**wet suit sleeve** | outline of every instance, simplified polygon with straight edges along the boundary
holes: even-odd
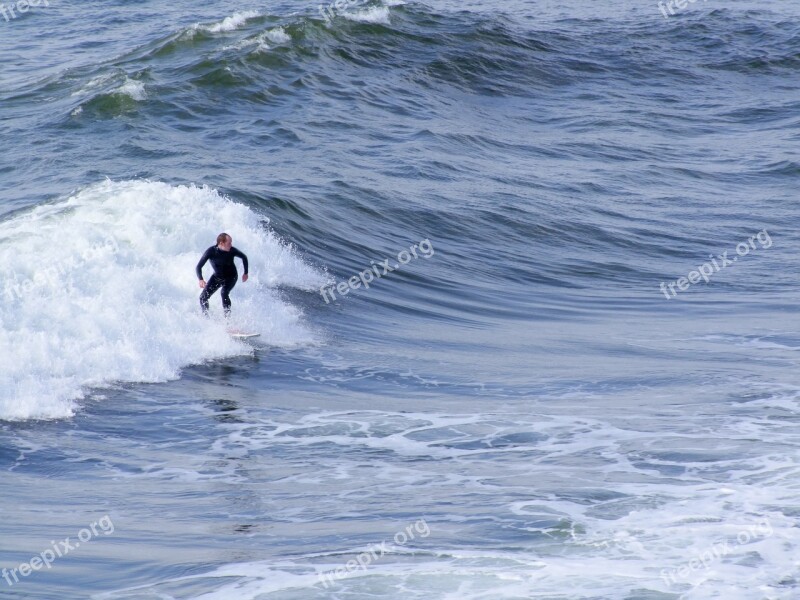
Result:
[[[203,279],[202,273],[202,269],[205,264],[209,260],[211,251],[213,247],[209,247],[211,248],[207,249],[201,258],[196,267],[196,272],[198,280]]]
[[[248,274],[248,259],[246,255],[242,252],[237,249],[233,248],[232,251],[234,252],[234,256],[242,259],[244,271],[244,274]]]

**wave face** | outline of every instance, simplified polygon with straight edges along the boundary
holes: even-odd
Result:
[[[203,319],[196,304],[199,291],[193,269],[203,251],[213,244],[221,224],[233,237],[237,247],[246,248],[254,276],[246,283],[239,282],[232,297],[236,308],[230,325],[260,333],[270,345],[289,347],[314,343],[315,338],[296,308],[280,300],[270,288],[279,286],[302,289],[317,287],[325,280],[267,228],[266,218],[247,207],[226,198],[213,189],[139,181],[107,182],[89,187],[65,200],[39,206],[0,223],[0,296],[0,353],[6,357],[0,379],[0,419],[52,418],[70,416],[88,388],[130,382],[157,382],[177,378],[185,365],[252,352],[252,348],[229,338],[223,318]],[[221,313],[218,293],[212,300],[212,315]]]

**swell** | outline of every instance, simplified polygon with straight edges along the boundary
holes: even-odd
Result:
[[[239,12],[214,23],[198,23],[164,35],[123,54],[88,67],[67,70],[1,96],[0,100],[8,102],[75,85],[92,71],[119,69],[129,72],[156,65],[168,68],[174,77],[189,72],[205,61],[218,61],[221,69],[242,62],[267,60],[268,51],[283,47],[287,63],[312,73],[314,62],[326,61],[392,70],[404,69],[421,84],[446,83],[486,95],[526,94],[537,89],[571,85],[597,77],[625,82],[641,76],[654,83],[675,76],[698,77],[694,69],[664,62],[665,55],[687,53],[689,66],[745,72],[774,73],[796,70],[800,63],[797,43],[800,38],[800,26],[789,20],[778,20],[768,11],[747,11],[744,16],[731,9],[714,9],[706,16],[663,23],[657,20],[631,24],[626,36],[617,35],[619,23],[591,19],[544,25],[533,31],[522,28],[512,15],[499,14],[490,18],[465,11],[456,13],[440,12],[421,4],[383,6],[374,2],[359,11],[386,10],[386,22],[362,22],[353,17],[359,10],[346,11],[328,23],[317,13],[285,17],[269,13]],[[279,37],[266,35],[275,29],[283,32]]]
[[[659,132],[688,137],[710,134],[719,126],[776,126],[795,108],[791,102],[766,107],[732,107],[709,100],[707,89],[724,84],[727,71],[738,70],[750,76],[786,75],[795,69],[797,26],[764,13],[749,13],[745,24],[733,10],[712,10],[707,18],[631,24],[621,36],[617,24],[600,20],[571,20],[524,28],[510,16],[485,17],[468,12],[441,12],[420,4],[386,7],[387,19],[368,21],[338,16],[329,24],[316,14],[287,17],[268,14],[242,15],[180,29],[94,67],[68,72],[4,99],[21,111],[30,100],[51,97],[50,132],[91,132],[101,120],[193,132],[208,146],[226,143],[227,165],[249,174],[245,181],[229,181],[209,164],[209,177],[227,191],[274,214],[281,232],[337,277],[346,276],[427,237],[441,250],[439,265],[407,276],[444,306],[463,297],[463,314],[509,311],[524,316],[530,287],[555,294],[564,289],[590,291],[602,283],[637,292],[675,270],[676,258],[689,261],[736,242],[746,233],[724,217],[715,219],[716,234],[682,231],[680,220],[669,212],[675,200],[668,192],[644,199],[635,190],[674,187],[678,182],[702,193],[720,184],[742,184],[742,172],[724,173],[701,162],[667,169],[662,164],[683,158],[671,144],[637,144],[630,136]],[[791,178],[797,171],[796,161],[771,159],[752,165],[747,176]],[[172,152],[129,141],[128,156],[151,161],[141,168],[147,173]],[[580,178],[567,177],[571,162],[600,165]],[[252,153],[255,147],[271,149],[268,176]],[[703,221],[704,206],[683,200],[686,213]],[[557,300],[564,305],[586,303],[564,294]],[[399,308],[406,298],[384,300]],[[213,117],[213,131],[203,121]]]

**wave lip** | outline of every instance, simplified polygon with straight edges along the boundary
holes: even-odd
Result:
[[[209,25],[197,25],[193,28],[211,33],[218,33],[234,31],[243,27],[249,20],[260,16],[258,12],[254,11],[245,11],[235,13],[219,22]]]
[[[218,294],[212,300],[212,319],[204,319],[199,313],[197,283],[193,269],[199,257],[223,229],[232,235],[235,245],[249,255],[251,278],[233,291],[234,313],[231,325],[259,332],[265,344],[288,347],[317,343],[314,334],[302,321],[301,311],[278,298],[271,286],[279,285],[312,291],[324,282],[325,276],[306,264],[293,250],[265,226],[267,218],[207,187],[177,186],[147,181],[106,182],[92,186],[60,202],[41,206],[0,223],[0,316],[0,352],[6,357],[0,377],[0,420],[71,417],[91,388],[112,386],[120,382],[158,382],[178,378],[182,368],[190,364],[252,352],[252,348],[227,336]]]
[[[342,15],[346,19],[358,22],[369,23],[373,23],[390,24],[389,8],[385,6],[373,6],[368,8],[359,10],[352,12],[343,12]]]
[[[129,79],[126,80],[115,92],[115,93],[127,96],[136,101],[143,101],[147,98],[145,87],[142,82]]]
[[[292,37],[287,33],[283,27],[279,26],[270,29],[253,37],[240,41],[235,44],[223,47],[223,50],[241,50],[250,46],[257,46],[257,51],[266,51],[271,48],[267,42],[275,44],[276,46],[292,42]]]

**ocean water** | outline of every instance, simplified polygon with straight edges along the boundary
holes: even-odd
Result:
[[[793,600],[800,597],[800,402],[797,233],[800,168],[800,4],[771,0],[709,0],[678,5],[654,2],[386,0],[334,4],[101,0],[84,4],[42,0],[27,10],[6,1],[0,24],[0,599],[371,600]],[[251,277],[234,288],[232,323],[225,323],[217,294],[208,320],[200,316],[194,264],[222,230],[249,256]],[[261,334],[249,343],[230,338],[229,325]]]

